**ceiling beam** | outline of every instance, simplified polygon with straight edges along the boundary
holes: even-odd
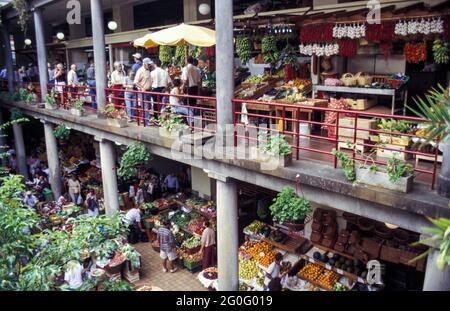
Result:
[[[450,4],[450,0],[446,0],[448,1],[444,1],[438,4],[434,5],[428,7],[428,11],[432,12],[435,11],[439,11],[443,9],[448,7]]]
[[[395,9],[392,13],[395,14],[400,14],[417,9],[423,9],[424,7],[424,3],[422,2],[417,2],[417,3],[407,6],[400,8]]]

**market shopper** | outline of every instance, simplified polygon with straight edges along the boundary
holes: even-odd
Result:
[[[178,178],[175,173],[169,173],[171,174],[167,175],[164,181],[164,186],[166,190],[166,192],[174,194],[178,192],[179,190],[179,183]]]
[[[87,209],[87,212],[88,216],[96,216],[99,214],[98,203],[96,195],[94,189],[90,189],[86,197],[84,204]]]
[[[143,63],[142,62],[142,55],[140,53],[136,53],[132,55],[134,59],[134,63],[131,68],[134,74],[136,74],[138,70],[142,67]]]
[[[158,93],[163,93],[166,88],[171,84],[171,80],[169,75],[167,71],[161,68],[161,61],[158,59],[155,60],[154,68],[151,72],[152,87],[152,91]],[[158,112],[161,110],[161,105],[162,97],[161,95],[157,95],[157,96],[153,98],[153,101],[157,103],[154,106],[154,110]]]
[[[134,82],[135,76],[135,74],[131,68],[130,70],[129,68],[127,77],[125,78],[125,82],[124,87],[126,91],[124,92],[125,100],[126,110],[129,121],[135,121],[134,117],[136,116],[136,110],[135,112],[136,104],[136,93],[134,92],[136,89]]]
[[[112,101],[116,109],[121,109],[123,105],[123,98],[122,94],[123,94],[122,90],[125,84],[126,75],[123,69],[123,67],[122,63],[116,61],[115,63],[114,61],[114,69],[116,69],[112,72],[111,77],[110,83],[113,90],[112,95],[113,95],[113,99]]]
[[[64,87],[66,84],[66,79],[65,74],[64,67],[62,63],[58,63],[54,71],[53,76],[54,83],[58,92],[61,93],[64,91]]]
[[[182,72],[183,88],[187,88],[187,94],[193,96],[198,96],[199,91],[199,87],[201,80],[201,76],[197,68],[194,64],[194,58],[190,55],[187,60],[188,65],[184,67]],[[188,105],[193,107],[196,106],[197,98],[188,98]]]
[[[86,73],[87,83],[90,88],[89,91],[91,103],[91,107],[95,109],[97,108],[96,101],[96,96],[95,98],[96,93],[96,89],[95,72],[95,65],[93,61],[90,64],[89,68],[86,71]]]
[[[77,72],[77,68],[76,64],[72,64],[69,71],[67,75],[67,84],[72,87],[71,91],[75,92],[77,87],[79,83]]]
[[[137,70],[134,82],[138,90],[142,92],[150,92],[152,84],[151,77],[151,67],[153,63],[148,57],[143,60],[143,66]],[[143,116],[144,120],[143,119],[144,124],[149,125],[151,113],[150,115],[151,102],[152,98],[151,99],[151,94],[147,93],[138,94],[139,100],[139,104],[140,108],[144,110]],[[142,117],[142,113],[141,115],[138,117]]]
[[[210,222],[205,220],[204,225],[205,228],[202,234],[201,240],[201,244],[200,253],[202,253],[203,258],[202,263],[202,269],[204,270],[209,267],[214,266],[215,262],[215,248],[216,243],[215,238],[215,234],[214,230],[210,227]]]
[[[82,202],[81,193],[80,195],[81,189],[81,185],[78,179],[75,175],[73,175],[69,178],[68,183],[68,190],[71,201],[72,202],[77,205],[80,205]]]
[[[139,208],[136,207],[129,209],[125,216],[125,222],[128,226],[129,228],[128,241],[130,244],[134,244],[139,242],[142,235],[145,231],[142,226],[141,221],[141,213],[142,213]]]
[[[35,195],[30,191],[27,191],[24,198],[23,199],[23,204],[32,208],[34,208],[37,204],[39,201]]]
[[[281,262],[283,257],[281,253],[277,253],[275,256],[275,261],[269,265],[268,270],[267,268],[266,273],[264,281],[264,285],[263,287],[266,292],[269,288],[269,283],[274,279],[278,277],[280,277],[281,267]]]
[[[173,108],[177,114],[180,114],[193,117],[194,116],[193,109],[191,108],[184,107],[184,104],[182,98],[178,96],[181,95],[183,91],[181,85],[181,80],[177,79],[174,79],[173,83],[173,87],[170,93],[169,99],[169,103]],[[187,118],[187,122],[191,125],[192,125],[193,119],[191,118]]]
[[[163,226],[159,228],[157,233],[157,237],[160,247],[160,256],[163,261],[162,263],[163,267],[163,272],[169,271],[173,273],[177,271],[177,267],[174,267],[174,262],[177,258],[176,246],[175,239],[170,229],[170,221],[166,220],[163,225]]]

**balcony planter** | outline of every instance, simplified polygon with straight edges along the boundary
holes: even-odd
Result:
[[[70,113],[73,115],[80,117],[84,116],[84,112],[83,110],[73,109],[74,108],[70,109]]]
[[[305,225],[304,222],[305,222],[305,218],[304,218],[295,223],[288,221],[283,222],[283,225],[290,229],[292,231],[298,232],[303,230]]]
[[[292,164],[292,153],[285,155],[281,155],[275,156],[265,153],[258,149],[258,147],[250,147],[250,153],[251,159],[254,159],[269,167],[283,167],[281,168],[287,167]]]
[[[405,177],[401,177],[394,183],[390,182],[388,174],[384,172],[380,171],[371,171],[367,168],[355,168],[356,178],[359,182],[368,185],[376,187],[380,187],[386,189],[405,193],[409,192],[412,188],[414,180],[414,175],[409,175]]]
[[[123,128],[128,127],[128,124],[127,119],[123,118],[117,118],[119,119],[113,118],[107,118],[107,122],[109,126],[114,127]]]
[[[52,110],[56,110],[57,108],[56,104],[54,105],[45,104],[45,109]]]
[[[163,127],[159,127],[159,135],[163,137],[176,139],[181,137],[183,135],[184,129],[174,129],[171,131],[170,131]]]

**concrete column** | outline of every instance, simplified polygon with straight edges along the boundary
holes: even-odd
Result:
[[[54,124],[47,122],[43,122],[44,126],[45,139],[46,145],[46,149],[49,172],[49,180],[51,187],[55,200],[57,200],[63,193],[62,189],[61,176],[62,176],[59,161],[58,151],[57,140],[53,133],[54,129]]]
[[[48,78],[47,63],[47,56],[45,42],[44,28],[42,14],[42,9],[35,8],[33,12],[35,29],[36,44],[38,63],[39,73],[39,77],[41,92],[41,98],[42,102],[44,102],[47,91]],[[54,195],[57,199],[59,196]]]
[[[104,109],[106,101],[105,99],[106,75],[106,71],[102,70],[106,64],[105,41],[104,31],[103,16],[103,12],[102,7],[101,0],[90,0],[91,8],[93,49],[94,49],[94,59],[96,66],[95,74],[97,94],[96,95],[97,106],[99,110]]]
[[[234,181],[227,177],[221,176],[213,173],[209,173],[210,178],[217,179],[217,228],[218,272],[218,289],[221,291],[237,291],[239,287],[238,254],[239,243],[238,238],[238,218],[237,195],[236,185]]]
[[[216,59],[217,111],[217,119],[218,125],[223,127],[227,124],[233,124],[233,111],[231,102],[234,92],[234,77],[233,72],[234,68],[233,23],[233,0],[222,0],[215,2],[216,30]]]
[[[427,262],[423,290],[426,291],[450,291],[450,266],[445,266],[444,270],[438,269],[436,265],[436,259],[439,254],[439,250],[435,249],[428,255]]]
[[[102,177],[104,196],[105,208],[106,214],[111,215],[119,211],[119,198],[117,181],[116,166],[116,152],[114,143],[108,140],[100,139],[99,141],[100,149],[101,167],[102,173]]]
[[[8,89],[8,91],[11,95],[14,91],[14,78],[12,53],[9,34],[8,29],[6,22],[7,21],[3,21],[1,29],[2,34],[2,38],[5,46],[5,63],[7,71]]]
[[[17,160],[18,172],[20,175],[24,176],[24,178],[28,179],[29,177],[28,169],[26,159],[26,154],[23,136],[22,124],[12,124],[14,136],[15,144],[15,148]]]
[[[114,71],[114,62],[113,45],[111,44],[108,45],[109,63],[109,69],[111,73]]]
[[[437,183],[437,190],[438,194],[444,197],[450,198],[450,139],[448,139],[447,143],[442,145],[441,146],[443,153],[443,160],[440,172],[438,176]]]

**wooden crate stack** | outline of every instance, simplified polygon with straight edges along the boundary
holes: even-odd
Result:
[[[376,119],[357,118],[357,128],[360,130],[356,130],[356,149],[362,153],[366,152],[371,148],[363,145],[369,143],[369,138],[370,132],[365,130],[376,129],[377,127]],[[340,127],[338,131],[339,139],[338,149],[349,149],[353,148],[348,146],[347,141],[353,144],[355,130],[347,128],[341,128],[341,126],[350,127],[354,127],[355,121],[355,117],[344,117],[339,120],[339,125]]]

